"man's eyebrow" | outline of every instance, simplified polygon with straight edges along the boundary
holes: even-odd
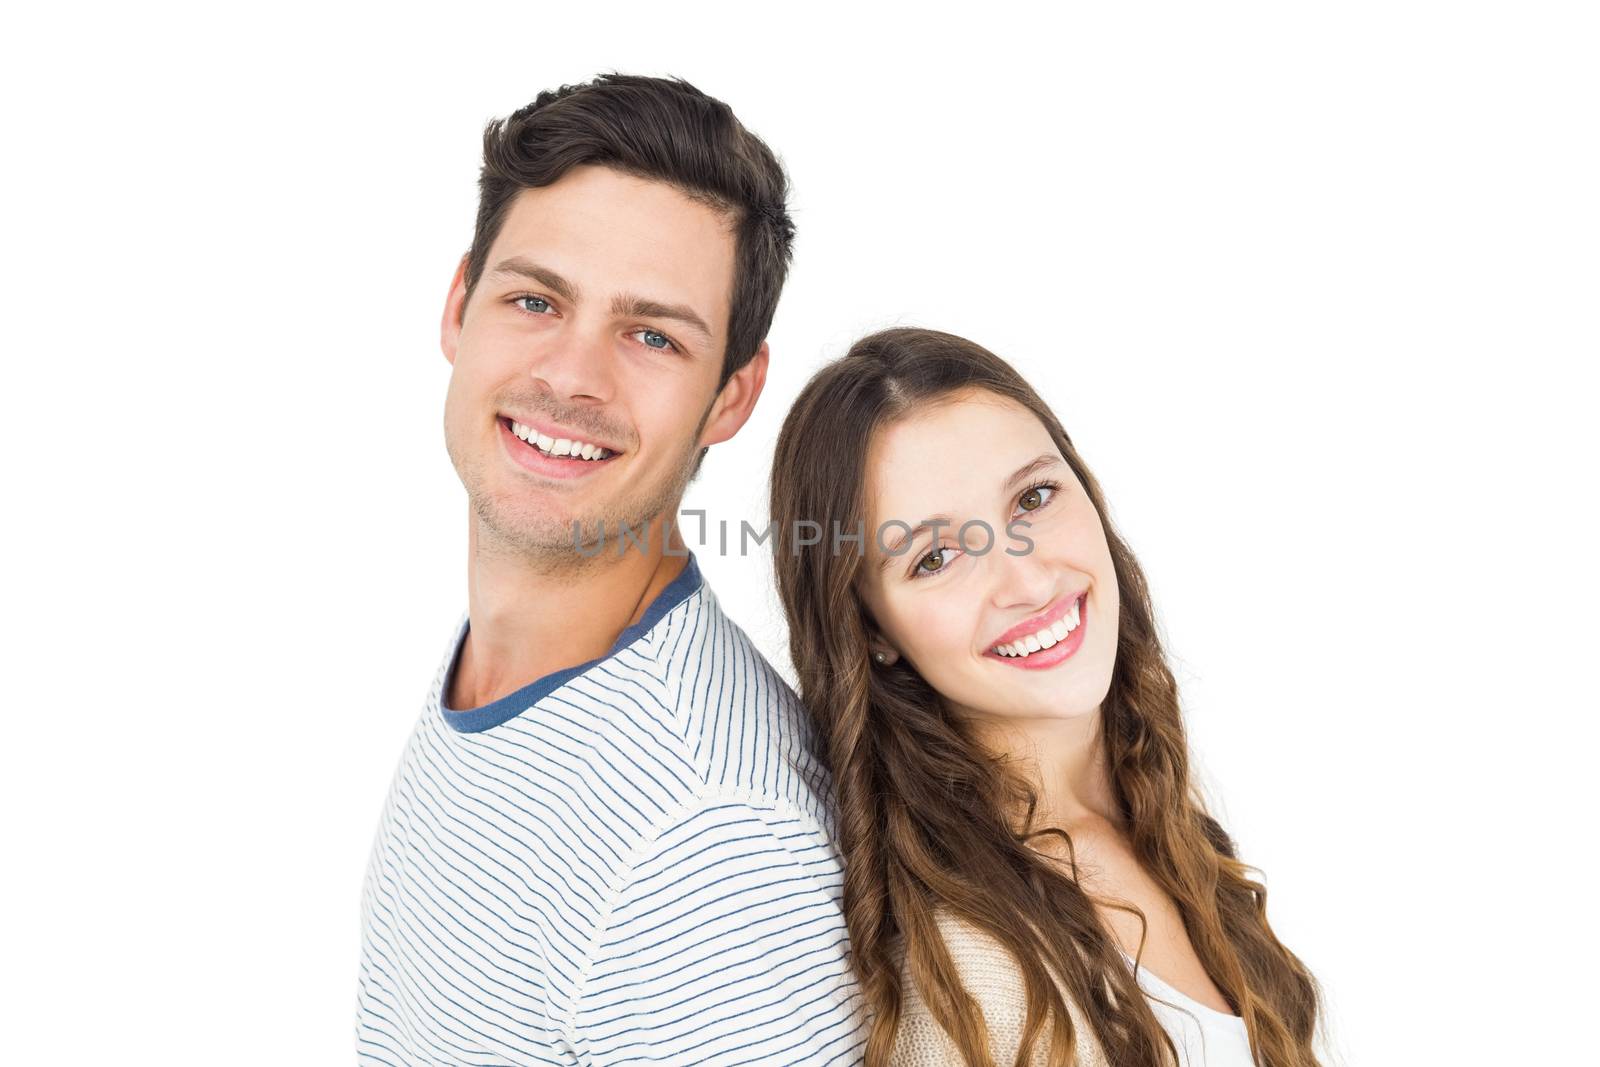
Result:
[[[490,271],[490,275],[509,275],[532,279],[554,291],[557,295],[570,302],[577,302],[578,289],[558,273],[520,256],[514,256],[500,262]]]
[[[954,521],[948,516],[941,515],[927,519],[882,547],[888,552],[879,564],[880,570],[887,567],[892,560],[900,557],[908,543],[920,533],[935,526],[954,527]],[[1036,473],[1060,462],[1060,457],[1056,452],[1042,454],[1026,463],[1007,478],[1003,488],[1007,492]]]
[[[664,318],[679,321],[698,333],[706,345],[712,345],[714,341],[710,327],[705,322],[694,310],[684,305],[672,305],[629,294],[619,294],[612,302],[612,314],[623,317]]]
[[[712,331],[700,315],[687,306],[670,304],[631,294],[620,294],[612,302],[612,314],[626,317],[664,318],[682,322],[700,335],[707,345],[715,343]],[[576,304],[579,296],[578,288],[555,271],[519,256],[514,256],[502,261],[493,268],[490,274],[529,278],[545,286],[565,300]]]

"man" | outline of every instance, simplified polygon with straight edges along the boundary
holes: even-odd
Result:
[[[839,859],[831,843],[830,787],[797,698],[718,605],[672,520],[707,447],[731,439],[747,420],[766,379],[768,330],[791,256],[784,173],[774,156],[725,106],[682,81],[610,75],[548,93],[487,130],[475,238],[451,282],[441,342],[452,368],[444,415],[446,447],[469,496],[468,603],[388,794],[364,889],[357,1036],[359,1061],[376,1064],[848,1064],[862,1059],[866,1029],[848,962]]]

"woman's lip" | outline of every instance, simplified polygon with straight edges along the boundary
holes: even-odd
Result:
[[[1085,596],[1086,590],[1081,590],[1069,596],[1062,598],[1045,611],[1012,627],[985,647],[990,650],[1037,632],[1064,616],[1079,599]]]
[[[985,652],[986,656],[1020,669],[1035,670],[1050,668],[1068,659],[1082,646],[1088,622],[1088,615],[1086,607],[1086,594],[1080,594],[1084,602],[1079,614],[1079,623],[1067,637],[1048,648],[1020,657],[1002,656],[992,650]]]

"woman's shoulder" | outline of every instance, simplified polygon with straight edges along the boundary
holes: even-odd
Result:
[[[983,1013],[990,1040],[990,1052],[997,1064],[1011,1064],[1020,1046],[1028,1009],[1023,975],[1012,954],[1000,940],[980,926],[943,908],[935,913],[935,921],[965,988]],[[905,966],[902,945],[902,1011],[890,1059],[891,1067],[924,1067],[963,1063],[956,1045],[933,1016],[921,989]],[[1057,985],[1076,1030],[1078,1062],[1082,1067],[1106,1067],[1107,1061],[1075,1001],[1065,989]],[[1042,1067],[1047,1061],[1048,1029],[1035,1043],[1030,1063]]]

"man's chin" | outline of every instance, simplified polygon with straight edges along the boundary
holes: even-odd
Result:
[[[553,516],[549,509],[528,510],[480,500],[473,503],[481,540],[488,540],[523,554],[551,554],[576,553],[576,549],[582,546],[582,540],[575,540],[572,519],[561,516]],[[592,522],[583,524],[592,529]]]
[[[566,558],[569,562],[616,558],[628,551],[648,554],[662,550],[659,542],[665,532],[664,517],[671,513],[676,524],[676,511],[684,486],[679,482],[646,487],[634,482],[627,486],[625,499],[608,501],[626,508],[622,512],[603,506],[607,503],[558,492],[529,492],[529,484],[501,484],[493,491],[468,491],[478,521],[480,542],[491,542],[510,552],[531,557]]]
[[[590,560],[605,556],[613,559],[625,550],[642,551],[656,547],[653,542],[660,537],[659,523],[651,519],[624,520],[613,517],[563,515],[557,519],[547,509],[532,514],[505,507],[477,508],[482,533],[507,549],[525,555],[555,558],[570,557],[574,560]]]

